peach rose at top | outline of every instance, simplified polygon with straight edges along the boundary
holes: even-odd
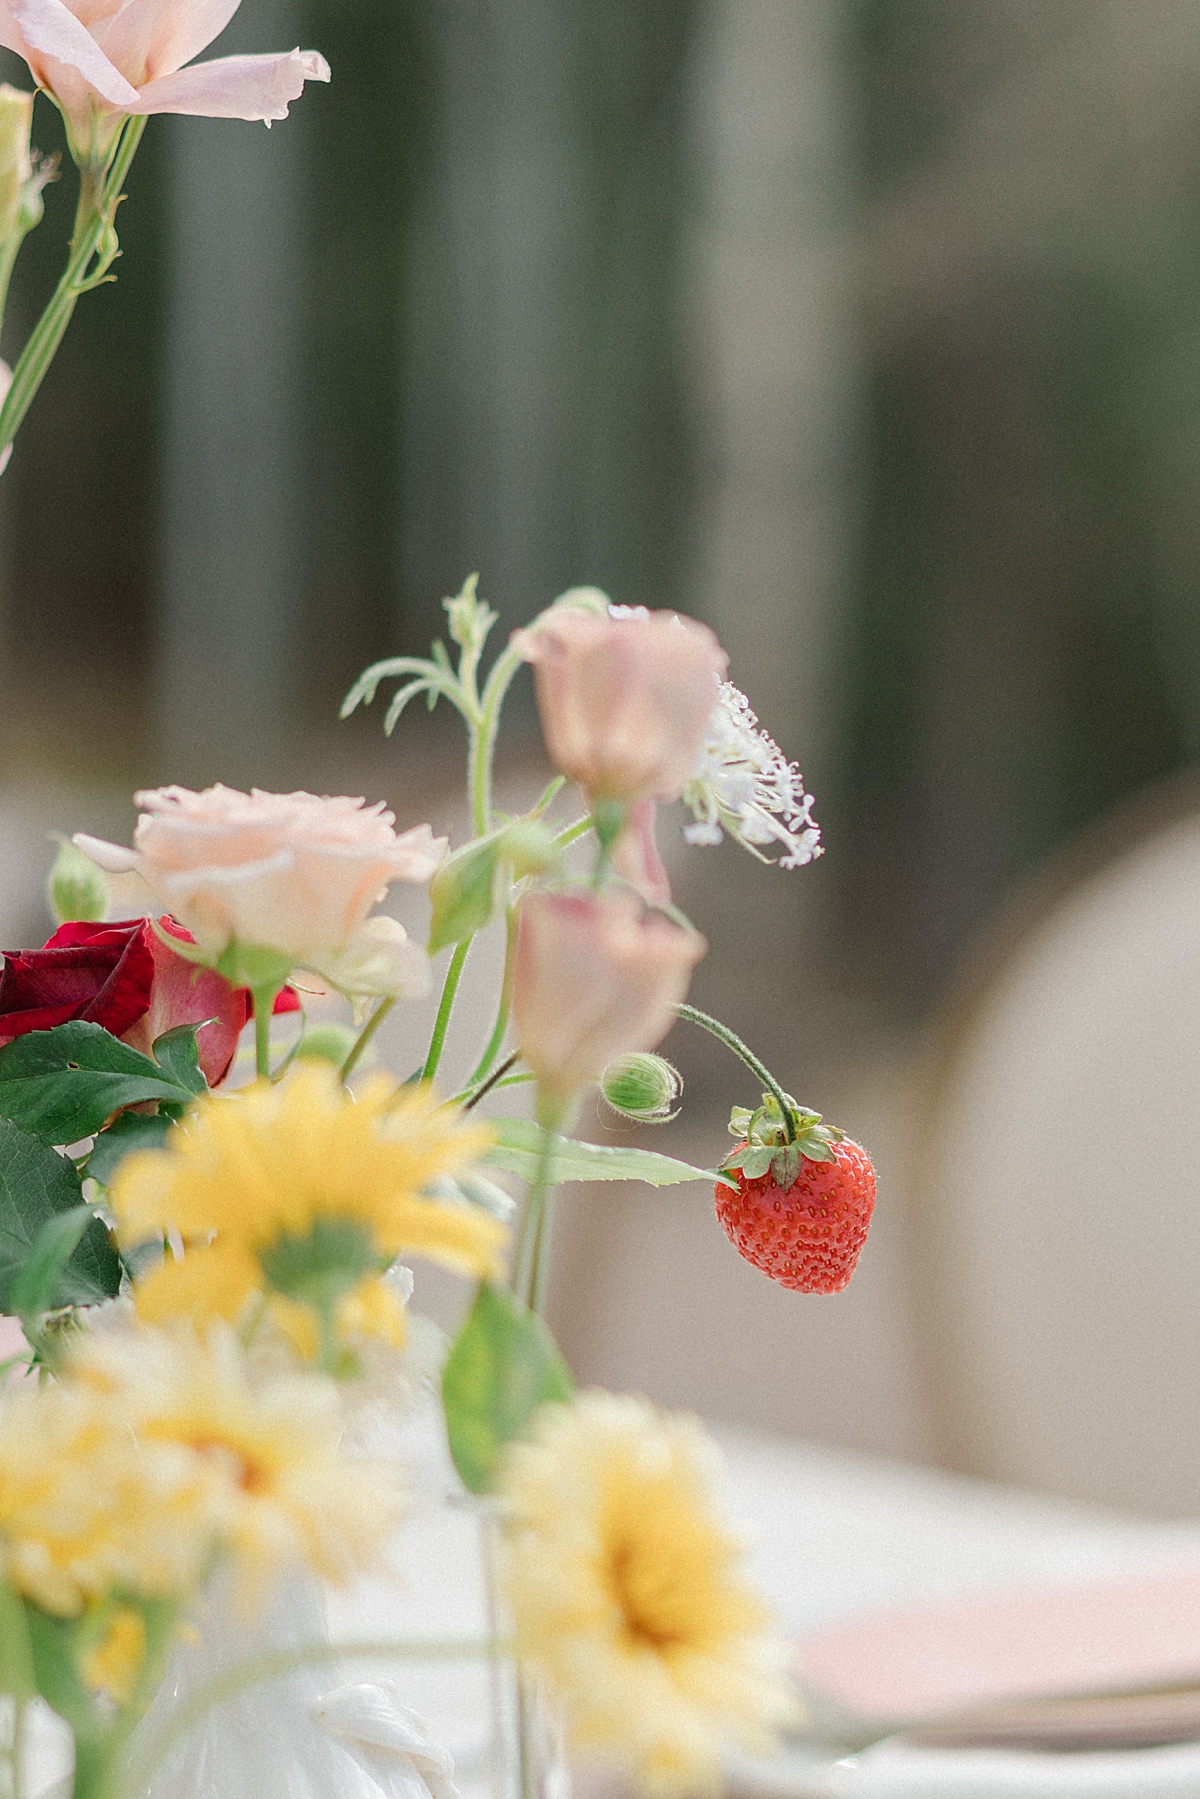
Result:
[[[540,1094],[553,1115],[577,1092],[597,1079],[611,1060],[622,1053],[655,1048],[672,1026],[675,1005],[685,997],[693,968],[708,947],[700,934],[644,909],[631,894],[575,890],[533,892],[522,903],[514,982],[513,1009],[520,1050],[539,1081]]]
[[[0,43],[24,58],[39,86],[48,91],[64,112],[74,152],[80,161],[104,160],[124,116],[167,112],[268,121],[286,118],[289,102],[301,94],[306,80],[329,81],[331,72],[323,57],[312,51],[224,57],[186,67],[229,23],[240,0],[0,0]]]
[[[596,798],[626,800],[678,798],[691,775],[729,658],[709,628],[672,612],[613,607],[598,611],[565,601],[556,604],[531,627],[513,634],[513,643],[533,668],[541,723],[552,763]]]
[[[192,931],[206,961],[215,965],[233,944],[269,949],[321,974],[349,993],[406,994],[425,990],[428,962],[395,921],[367,916],[393,880],[425,884],[445,853],[446,839],[435,839],[427,824],[396,836],[393,813],[359,799],[241,792],[218,785],[199,793],[175,787],[137,793],[134,802],[142,809],[131,850],[79,834],[73,841],[109,873],[138,872],[159,904]]]

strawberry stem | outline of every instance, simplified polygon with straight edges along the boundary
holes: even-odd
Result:
[[[771,1094],[779,1106],[788,1143],[795,1143],[797,1135],[797,1121],[794,1108],[778,1083],[767,1068],[735,1033],[719,1021],[690,1004],[680,1003],[674,1008],[680,1018],[704,1028],[736,1054]]]

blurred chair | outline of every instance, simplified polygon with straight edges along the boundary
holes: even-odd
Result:
[[[1057,1492],[1163,1513],[1200,1513],[1200,781],[1158,788],[1049,870],[995,932],[936,1037],[926,1107],[913,1147],[911,1199],[942,1459],[960,1468]]]

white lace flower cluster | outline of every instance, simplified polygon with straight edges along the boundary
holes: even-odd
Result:
[[[778,858],[779,867],[802,867],[821,853],[819,828],[811,818],[812,797],[805,792],[799,769],[788,761],[774,741],[759,725],[745,695],[731,683],[724,682],[707,726],[702,748],[682,797],[697,821],[684,829],[684,836],[691,845],[719,844],[725,831],[763,862],[772,860],[759,846],[778,843],[787,853]]]

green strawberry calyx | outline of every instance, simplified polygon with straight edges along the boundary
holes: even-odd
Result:
[[[738,1146],[720,1165],[720,1172],[740,1171],[747,1180],[760,1179],[768,1173],[779,1188],[788,1190],[799,1177],[802,1159],[825,1163],[835,1160],[835,1146],[844,1140],[844,1132],[824,1123],[821,1115],[798,1104],[790,1095],[784,1094],[790,1113],[791,1132],[777,1099],[768,1092],[756,1110],[735,1106],[732,1110],[728,1129],[738,1140]]]

